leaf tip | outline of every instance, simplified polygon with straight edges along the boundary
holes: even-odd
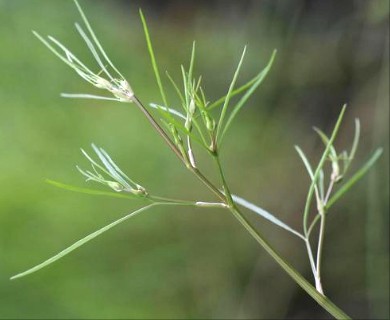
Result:
[[[139,14],[143,24],[145,24],[145,18],[143,12],[141,8],[139,8]]]

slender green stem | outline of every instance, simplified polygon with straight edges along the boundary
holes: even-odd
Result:
[[[157,196],[149,195],[145,198],[153,202],[171,203],[175,203],[178,205],[196,205],[196,202],[194,201],[188,201],[179,199],[175,199],[163,197]]]
[[[146,108],[144,106],[140,100],[135,96],[131,99],[144,114],[153,127],[154,127],[170,148],[177,156],[183,163],[184,161],[183,157],[180,151],[177,147],[172,141],[166,133],[156,121]]]
[[[223,169],[221,164],[219,155],[217,151],[211,154],[213,154],[213,157],[217,165],[221,180],[222,180],[222,183],[226,199],[226,202],[227,200],[229,206],[233,206],[234,204],[234,202],[232,198],[232,194],[231,194],[227,183],[226,180]]]

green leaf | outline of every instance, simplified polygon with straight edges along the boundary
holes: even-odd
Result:
[[[351,163],[354,158],[358,147],[360,136],[360,123],[359,119],[355,119],[355,131],[354,138],[351,149],[350,153],[347,158],[344,168],[344,174],[345,174],[349,167]]]
[[[189,85],[190,80],[187,73],[186,72],[183,65],[181,65],[181,70],[183,85],[184,94],[185,102],[183,105],[183,107],[186,112],[188,111],[188,107],[190,102],[189,98],[189,94],[190,90]]]
[[[68,55],[70,56],[72,60],[78,63],[78,65],[77,65],[73,62],[70,61],[54,48],[54,46],[52,45],[44,38],[38,33],[36,31],[32,31],[35,36],[53,53],[60,59],[65,63],[75,70],[77,71],[80,69],[85,72],[92,74],[93,72],[90,70],[62,44],[59,41],[52,37],[49,37],[49,39]]]
[[[191,53],[190,66],[189,65],[188,79],[189,81],[188,85],[190,85],[191,79],[192,81],[193,72],[195,57],[195,51],[196,45],[194,40]]]
[[[324,170],[321,169],[318,178],[318,186],[320,197],[320,199],[324,199],[325,195],[325,191],[324,174]]]
[[[118,193],[106,191],[94,190],[96,189],[83,188],[71,185],[65,184],[55,181],[48,179],[44,181],[54,186],[70,191],[87,194],[101,196],[107,196],[116,198],[131,199],[140,198],[133,195],[129,195]]]
[[[246,52],[246,48],[245,46],[238,64],[232,80],[229,87],[228,92],[224,101],[224,102],[220,116],[217,127],[216,135],[216,139],[217,141],[221,130],[224,123],[224,119],[231,96],[231,92],[233,91],[236,81],[238,77],[241,66]]]
[[[227,121],[220,138],[221,142],[226,132],[234,119],[240,110],[258,87],[263,81],[267,75],[271,68],[275,57],[276,55],[276,51],[275,49],[266,67],[261,71],[256,80],[250,87],[248,90],[234,107]]]
[[[115,226],[136,215],[158,204],[157,203],[153,203],[139,209],[113,222],[94,232],[79,240],[54,256],[39,264],[34,267],[27,270],[11,277],[11,281],[12,280],[26,276],[35,272],[43,268],[48,266],[58,260],[62,258],[76,249],[97,237],[98,236],[107,231]]]
[[[115,66],[111,61],[106,53],[103,48],[93,30],[89,23],[89,22],[81,7],[77,1],[78,0],[74,0],[74,1],[83,20],[91,36],[102,55],[106,60],[108,63],[117,73],[122,79],[126,79],[124,77]]]
[[[329,139],[324,132],[319,129],[320,128],[314,127],[314,131],[319,135],[325,146],[327,146],[329,143]],[[333,145],[331,145],[330,148],[330,152],[332,161],[337,161],[337,153]]]
[[[322,169],[321,169],[317,180],[318,180],[315,184],[315,189],[316,195],[321,199],[325,198],[324,197],[324,173]],[[295,146],[295,148],[303,162],[312,182],[314,181],[314,175],[313,170],[306,156],[299,146]]]
[[[349,156],[352,160],[353,159],[356,153],[358,147],[360,136],[360,123],[359,119],[355,119],[355,131],[354,138],[351,150]]]
[[[169,106],[168,105],[164,89],[161,80],[159,71],[155,57],[148,29],[147,24],[141,9],[139,11],[144,31],[148,49],[155,76],[160,92],[163,102],[165,106]]]
[[[175,81],[173,79],[168,72],[169,71],[166,71],[166,75],[170,81],[178,96],[183,106],[184,106],[185,103],[182,93],[181,93],[179,88]]]
[[[309,162],[306,156],[299,146],[295,146],[295,148],[304,164],[307,171],[310,177],[311,181],[313,181],[314,177],[313,171]]]
[[[172,118],[166,113],[168,113],[177,117],[185,120],[187,118],[183,114],[175,109],[166,107],[159,104],[153,103],[149,103],[149,107],[159,110],[161,110],[161,112],[164,112],[164,117],[167,117]]]
[[[260,74],[257,75],[246,83],[238,88],[232,91],[230,95],[231,98],[239,94],[247,89],[253,85],[258,79]],[[223,96],[208,106],[208,109],[211,110],[223,104],[227,96],[225,95]]]
[[[326,206],[326,209],[328,209],[341,197],[357,182],[362,178],[375,163],[379,158],[383,152],[382,148],[378,149],[377,149],[367,162],[345,183],[342,186],[329,200]]]

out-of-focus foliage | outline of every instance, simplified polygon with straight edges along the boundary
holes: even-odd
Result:
[[[77,239],[139,206],[141,202],[101,198],[67,192],[45,184],[43,179],[50,178],[71,184],[86,185],[74,166],[85,162],[79,150],[94,142],[105,148],[131,176],[149,189],[170,196],[192,199],[209,197],[199,183],[184,170],[136,109],[129,105],[95,101],[60,99],[59,92],[87,92],[90,88],[32,37],[31,29],[55,36],[71,47],[86,61],[92,61],[85,46],[73,28],[73,21],[81,21],[71,1],[1,0],[0,8],[0,318],[201,318],[324,317],[323,311],[292,282],[230,216],[216,210],[155,210],[135,218],[47,269],[19,281],[8,281],[10,276],[49,257]],[[205,89],[210,99],[225,94],[243,45],[248,44],[248,53],[238,82],[243,83],[265,64],[273,49],[278,48],[277,60],[269,77],[239,116],[226,136],[223,160],[233,192],[254,201],[298,228],[309,180],[293,147],[298,142],[312,159],[320,154],[322,143],[311,129],[314,124],[328,133],[344,101],[350,105],[338,140],[340,145],[352,139],[354,118],[360,117],[362,125],[362,139],[354,166],[363,162],[362,156],[378,146],[384,146],[384,157],[372,171],[331,213],[325,246],[324,273],[325,292],[352,317],[386,318],[389,312],[388,263],[389,127],[388,2],[384,0],[360,1],[263,1],[222,1],[164,1],[165,5],[142,1],[81,1],[102,42],[116,64],[131,83],[135,92],[146,102],[160,102],[147,53],[137,9],[142,7],[148,21],[159,63],[178,79],[181,63],[188,63],[192,40],[197,40],[196,72],[203,75]],[[309,278],[310,271],[302,244],[254,215],[253,220],[277,248]],[[205,172],[215,172],[206,166]]]

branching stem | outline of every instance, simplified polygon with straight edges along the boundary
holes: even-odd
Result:
[[[225,201],[225,197],[200,171],[200,170],[195,167],[189,166],[188,165],[182,155],[182,154],[178,148],[149,112],[144,106],[140,100],[134,95],[133,101],[137,105],[147,118],[148,120],[158,133],[164,140],[170,148],[192,173],[208,187],[220,200]]]
[[[171,140],[149,112],[145,108],[139,99],[134,96],[134,101],[157,131],[168,145],[175,153],[178,157],[195,176],[200,180],[221,200],[227,205],[229,210],[233,215],[256,241],[263,247],[266,251],[293,279],[303,289],[326,310],[336,318],[339,319],[350,319],[346,314],[321,293],[316,290],[306,279],[279,255],[256,229],[251,224],[245,216],[241,212],[234,202],[225,178],[218,154],[216,149],[213,155],[217,165],[223,185],[224,193],[223,193],[198,170],[200,169],[187,165],[176,145]]]

